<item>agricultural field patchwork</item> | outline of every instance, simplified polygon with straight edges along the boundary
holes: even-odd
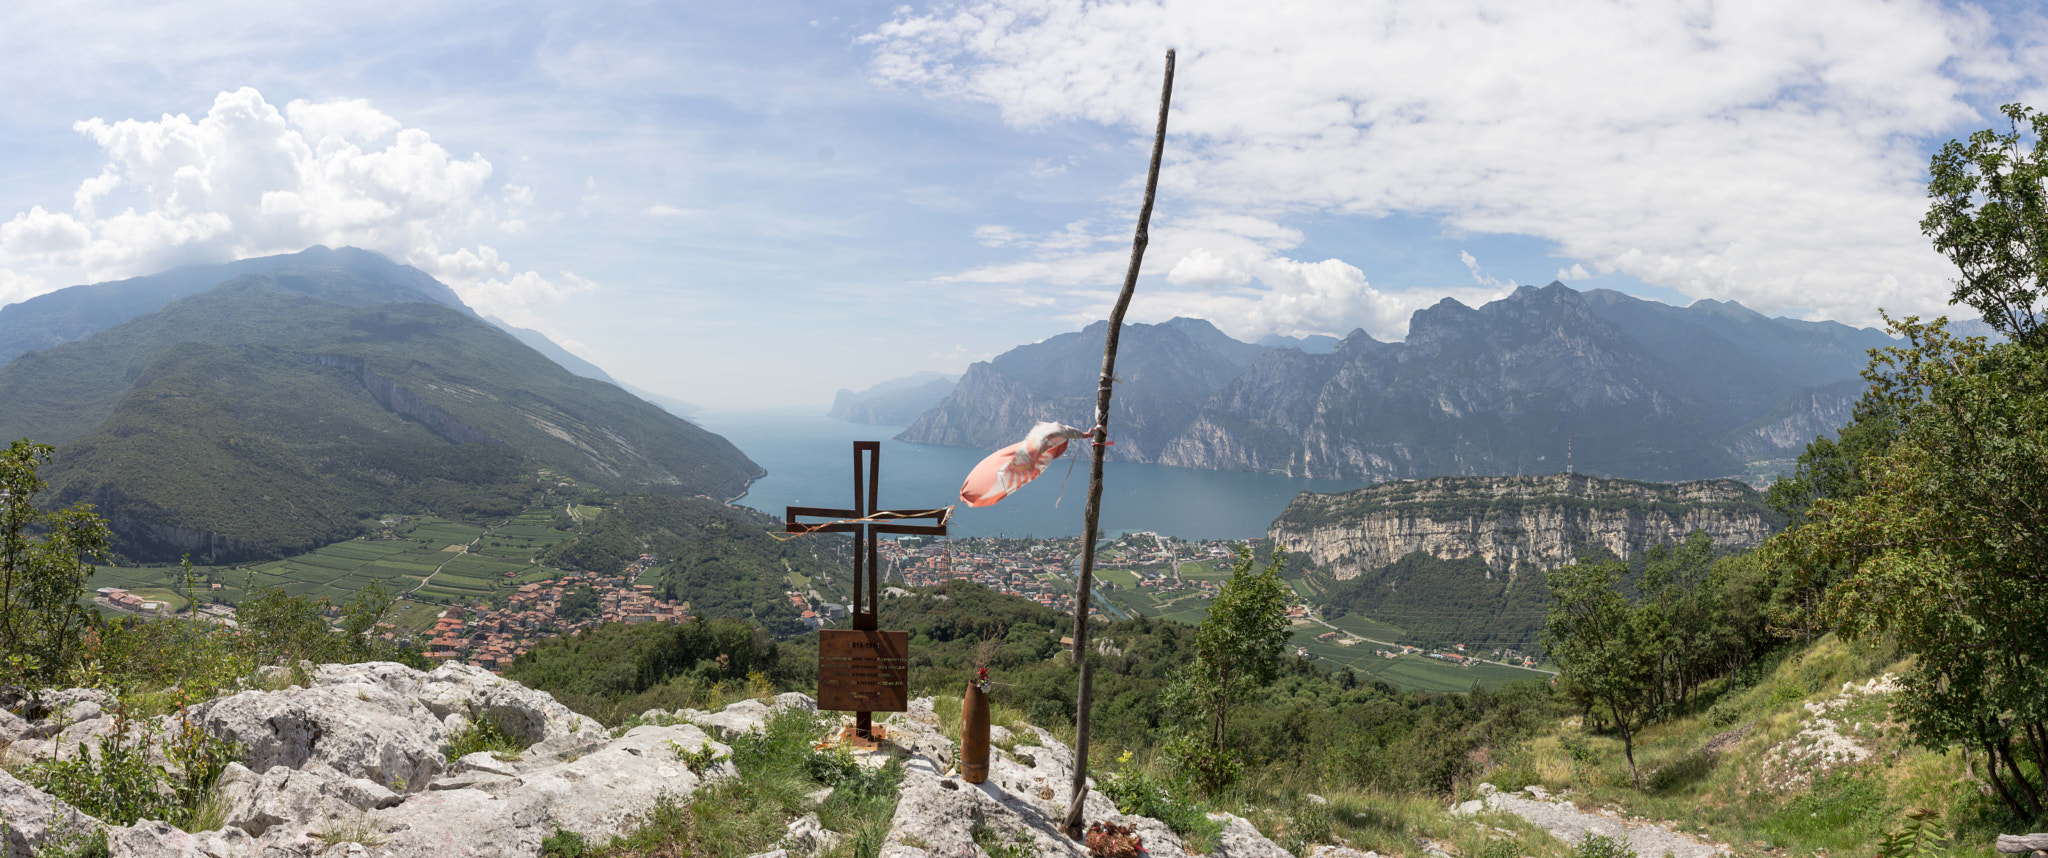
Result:
[[[568,535],[552,529],[553,510],[531,510],[496,524],[465,523],[429,516],[403,518],[380,534],[327,545],[315,551],[277,561],[229,567],[194,567],[198,582],[188,590],[196,598],[237,604],[250,594],[276,588],[292,595],[346,604],[373,582],[402,597],[393,612],[396,625],[421,631],[430,628],[445,605],[470,602],[519,585],[553,577],[561,571],[534,564],[534,555]],[[185,602],[175,594],[183,570],[177,566],[101,567],[91,580],[91,588],[120,587],[150,598]]]

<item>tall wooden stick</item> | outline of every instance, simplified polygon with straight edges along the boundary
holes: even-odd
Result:
[[[1175,51],[1168,50],[1146,189],[1135,233],[1133,248],[1122,290],[1109,318],[1095,414],[1090,480],[1085,511],[1081,565],[1075,603],[1074,656],[1079,669],[1076,717],[1076,739],[1073,776],[1067,810],[1062,827],[1065,834],[1076,841],[1084,837],[1083,811],[1087,788],[1092,696],[1092,665],[1088,635],[1088,615],[1092,605],[1092,578],[1101,498],[1114,365],[1124,316],[1134,292],[1148,241],[1149,222],[1153,208],[1164,145],[1174,72]]]

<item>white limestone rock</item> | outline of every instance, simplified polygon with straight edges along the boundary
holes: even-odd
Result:
[[[387,839],[376,854],[398,858],[433,856],[526,856],[539,854],[539,841],[558,828],[575,832],[596,843],[631,832],[663,793],[685,800],[705,780],[678,761],[675,746],[692,753],[710,744],[716,752],[729,754],[730,749],[716,743],[693,724],[666,727],[642,726],[576,760],[556,763],[478,788],[437,789],[408,798],[403,804],[374,813],[371,818]]]
[[[225,824],[259,838],[279,826],[294,830],[318,827],[332,820],[350,818],[369,811],[398,805],[404,797],[371,780],[347,776],[317,762],[296,770],[278,765],[259,775],[238,763],[231,763],[222,774],[219,788],[228,805]]]
[[[7,823],[0,827],[0,856],[7,858],[29,858],[48,845],[64,840],[68,836],[85,836],[102,825],[99,821],[4,771],[0,771],[0,816]]]
[[[458,715],[470,723],[489,721],[526,748],[521,761],[542,762],[564,754],[584,752],[608,740],[608,734],[596,720],[579,715],[554,700],[552,696],[495,675],[482,668],[458,663],[445,663],[420,678],[422,700],[437,715],[444,719]],[[320,677],[324,680],[327,670],[324,666]]]
[[[109,854],[114,858],[247,858],[280,854],[280,850],[266,851],[262,841],[235,827],[195,834],[183,831],[167,823],[153,820],[141,820],[132,826],[110,829],[108,838]]]
[[[420,789],[444,768],[442,753],[449,739],[437,717],[405,688],[377,681],[347,681],[274,692],[248,691],[204,703],[195,708],[195,718],[210,733],[239,743],[244,750],[244,763],[252,770],[266,772],[277,765],[296,770],[318,762],[350,777],[363,777],[400,792]]]
[[[780,851],[806,856],[821,854],[834,848],[845,838],[842,834],[825,829],[817,813],[810,813],[789,824],[786,835],[779,842]]]
[[[1223,821],[1225,824],[1216,848],[1211,854],[1215,858],[1295,858],[1291,854],[1264,836],[1247,819],[1226,813],[1221,814],[1211,813],[1209,819]]]

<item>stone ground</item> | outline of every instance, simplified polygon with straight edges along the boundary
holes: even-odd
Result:
[[[1490,784],[1482,784],[1478,790],[1483,798],[1462,803],[1452,811],[1458,815],[1470,815],[1489,810],[1512,813],[1542,828],[1566,843],[1575,845],[1595,834],[1626,842],[1637,855],[1652,858],[1668,855],[1674,858],[1703,858],[1734,854],[1727,846],[1703,840],[1675,830],[1675,823],[1631,818],[1625,819],[1608,812],[1579,811],[1571,801],[1561,798],[1552,801],[1542,788],[1533,786],[1525,788],[1528,797],[1501,792]]]
[[[538,858],[541,840],[560,828],[599,843],[631,831],[660,795],[687,796],[709,779],[733,774],[730,762],[692,774],[677,753],[731,750],[713,737],[760,729],[776,709],[816,709],[806,694],[742,701],[719,711],[649,712],[643,724],[614,739],[598,723],[563,707],[548,695],[465,665],[444,665],[426,673],[390,663],[310,666],[307,685],[224,696],[193,708],[195,723],[245,749],[221,778],[225,826],[192,834],[155,820],[109,827],[0,769],[0,858],[26,858],[99,828],[107,832],[113,858]],[[986,842],[1038,856],[1083,856],[1086,849],[1058,834],[1073,752],[1042,729],[1013,735],[999,728],[988,782],[968,785],[952,773],[951,747],[927,698],[889,720],[891,747],[866,759],[873,766],[897,756],[904,765],[903,794],[882,853],[889,858],[981,858]],[[100,691],[66,690],[0,703],[0,744],[14,763],[77,752],[113,734],[112,699]],[[1155,858],[1187,858],[1183,843],[1158,820],[1120,815],[1105,797],[1090,791],[1085,819],[1131,825]],[[527,748],[506,758],[479,752],[448,763],[444,753],[453,736],[487,719]],[[1225,828],[1215,858],[1293,858],[1242,818],[1221,815]],[[823,829],[814,813],[791,823],[789,833],[766,858],[806,858],[828,849],[843,836]],[[1356,858],[1356,853],[1323,851],[1317,858]],[[176,726],[161,720],[157,736]]]

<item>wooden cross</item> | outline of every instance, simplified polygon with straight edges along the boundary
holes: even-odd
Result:
[[[854,448],[854,508],[846,509],[788,506],[785,531],[793,533],[845,532],[854,534],[852,629],[820,631],[818,705],[821,710],[856,711],[855,738],[873,743],[872,711],[907,711],[908,695],[907,632],[878,630],[879,572],[875,537],[879,534],[945,535],[952,508],[920,510],[880,510],[878,500],[880,441],[855,441]],[[802,523],[801,517],[826,519],[819,523]],[[932,524],[903,523],[923,519],[933,520]]]

